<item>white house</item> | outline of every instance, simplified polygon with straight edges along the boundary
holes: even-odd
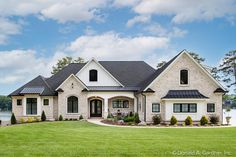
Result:
[[[212,77],[208,71],[198,63],[184,50],[168,62],[162,67],[156,70],[143,61],[97,61],[93,59],[86,63],[75,63],[69,65],[56,74],[48,78],[39,76],[34,79],[10,94],[13,101],[13,111],[18,119],[21,117],[36,116],[40,116],[44,110],[48,119],[57,119],[61,115],[65,118],[78,118],[81,114],[84,118],[97,117],[101,117],[106,118],[109,113],[115,114],[119,112],[126,114],[130,112],[138,112],[142,121],[152,122],[152,116],[156,114],[160,114],[164,122],[169,122],[173,114],[179,121],[183,121],[187,116],[191,116],[194,121],[199,121],[203,115],[208,116],[213,114],[219,116],[222,124],[222,96],[225,92],[224,87]]]

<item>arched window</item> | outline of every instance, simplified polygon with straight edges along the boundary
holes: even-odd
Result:
[[[97,81],[98,79],[97,78],[98,74],[97,76],[97,70],[93,69],[94,70],[90,70],[89,73],[89,80],[92,81]]]
[[[67,102],[67,113],[78,113],[78,98],[74,96],[70,96],[72,97],[68,97]]]
[[[181,70],[180,73],[180,84],[183,85],[188,85],[189,81],[188,80],[188,70]]]

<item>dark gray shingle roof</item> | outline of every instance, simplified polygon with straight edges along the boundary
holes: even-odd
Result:
[[[101,86],[88,86],[87,89],[88,87],[88,91],[138,91],[139,89],[139,87],[122,87],[116,86],[118,87],[110,86],[112,87],[108,86],[105,87]]]
[[[185,99],[187,98],[192,99],[190,98],[197,99],[205,99],[209,98],[207,97],[202,94],[197,90],[169,90],[166,96],[161,99],[176,99],[185,98]]]
[[[130,87],[139,87],[140,83],[142,82],[152,75],[156,70],[149,65],[143,61],[100,61],[99,63],[116,78],[119,82],[125,86]]]

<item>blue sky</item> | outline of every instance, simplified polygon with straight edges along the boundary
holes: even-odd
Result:
[[[206,59],[205,64],[211,66],[217,66],[220,62],[226,52],[235,49],[236,37],[236,0],[201,0],[197,1],[193,0],[129,0],[82,0],[78,1],[68,0],[50,0],[46,1],[26,0],[10,0],[8,1],[0,0],[0,56],[1,60],[0,67],[0,94],[6,95],[33,78],[40,74],[47,77],[50,76],[51,67],[55,64],[58,59],[65,56],[82,57],[87,60],[94,56],[99,60],[144,60],[153,66],[163,60],[168,60],[184,49],[197,53]]]

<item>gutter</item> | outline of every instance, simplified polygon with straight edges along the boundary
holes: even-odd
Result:
[[[142,93],[141,92],[142,97],[143,95],[145,99],[144,100],[145,104],[144,102],[144,122],[146,122],[146,95]]]

